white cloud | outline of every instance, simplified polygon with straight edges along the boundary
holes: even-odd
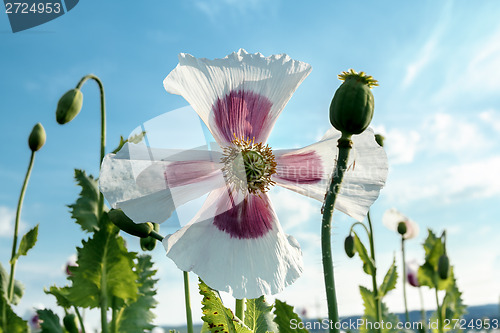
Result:
[[[440,112],[431,116],[426,120],[421,128],[422,135],[425,135],[425,143],[427,151],[432,151],[436,153],[451,153],[460,154],[473,152],[477,153],[478,149],[490,148],[490,141],[483,133],[480,122],[478,122],[478,118],[469,119],[455,115]]]
[[[493,109],[489,109],[489,110],[484,111],[479,114],[480,119],[486,124],[492,127],[495,131],[500,132],[500,112],[497,111]]]
[[[392,129],[388,130],[383,126],[374,126],[375,133],[381,134],[385,137],[384,146],[387,153],[390,165],[395,165],[412,163],[418,150],[421,137],[418,130],[408,130]]]
[[[222,15],[233,14],[240,15],[255,12],[260,9],[264,5],[268,6],[270,4],[261,0],[240,1],[238,0],[206,0],[202,1],[195,1],[194,6],[199,10],[205,14],[214,23],[221,22],[216,20]]]
[[[16,214],[15,210],[5,206],[0,206],[0,237],[12,237],[14,232],[15,218]],[[23,231],[26,229],[26,225],[21,219],[19,227],[21,233]]]

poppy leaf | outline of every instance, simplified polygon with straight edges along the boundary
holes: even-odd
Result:
[[[104,296],[111,301],[114,297],[125,302],[132,302],[136,300],[138,296],[137,275],[133,270],[136,253],[128,252],[125,246],[123,238],[118,235],[118,229],[110,222],[108,218],[104,218],[100,228],[88,241],[82,241],[83,247],[77,249],[78,258],[76,264],[78,265],[72,269],[72,274],[69,278],[73,283],[69,290],[68,298],[75,306],[95,308],[101,306],[101,301]],[[108,307],[112,305],[108,303]]]
[[[246,299],[246,307],[244,319],[245,324],[255,333],[264,333],[268,332],[277,331],[277,327],[273,321],[272,310],[273,306],[268,304],[263,296],[256,299]]]
[[[302,321],[297,314],[293,311],[293,307],[277,299],[276,298],[275,305],[275,310],[274,312],[275,316],[274,321],[278,326],[278,332],[297,333],[307,333],[308,331],[304,328],[299,328],[299,323],[302,323]],[[293,321],[297,324],[295,329],[290,326]]]
[[[54,313],[51,310],[47,309],[43,309],[45,310],[38,310],[37,313],[41,322],[41,333],[63,333],[65,332],[62,327],[60,323],[60,318]]]
[[[237,333],[248,333],[253,332],[241,323],[241,322],[232,312],[223,305],[221,300],[217,294],[200,279],[199,288],[199,293],[203,296],[202,305],[202,312],[203,314],[202,319],[208,326],[209,332],[214,333],[220,332]]]
[[[85,232],[93,232],[99,229],[99,218],[98,209],[99,196],[100,194],[98,189],[97,182],[91,175],[87,175],[84,171],[75,169],[75,175],[74,177],[77,183],[81,187],[81,191],[77,200],[74,204],[67,206],[70,208],[71,216],[81,227]]]

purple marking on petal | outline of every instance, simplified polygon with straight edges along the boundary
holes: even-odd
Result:
[[[240,202],[233,206],[230,200],[225,196],[218,201],[217,206],[217,212],[222,212],[214,217],[214,224],[218,229],[231,235],[231,237],[243,239],[252,239],[262,237],[273,227],[274,213],[267,195],[263,194],[260,196],[249,194]]]
[[[189,161],[184,161],[174,162],[168,165],[164,173],[165,179],[167,184],[170,188],[192,184],[209,179],[209,178],[217,176],[220,169],[217,168],[214,162],[203,160],[193,160]]]
[[[271,101],[266,97],[250,91],[240,90],[232,90],[224,97],[217,99],[212,108],[214,116],[215,125],[222,136],[228,143],[234,140],[234,136],[241,139],[254,139],[258,142],[262,142],[266,139],[271,129],[270,124],[270,112],[272,105]]]
[[[303,184],[312,184],[321,181],[323,177],[323,168],[321,158],[317,155],[315,151],[308,151],[310,152],[296,153],[288,153],[276,157],[277,165],[277,172],[275,176],[285,181]]]

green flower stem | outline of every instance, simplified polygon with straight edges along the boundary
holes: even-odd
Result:
[[[187,327],[188,333],[193,333],[193,327],[192,314],[190,302],[189,281],[189,277],[188,272],[185,271],[183,272],[184,276],[184,281],[185,301],[186,313]]]
[[[27,186],[31,174],[35,156],[35,152],[32,151],[29,164],[22,187],[18,203],[16,214],[15,225],[14,230],[12,252],[11,254],[10,271],[8,289],[8,302],[12,304],[14,293],[14,280],[15,270],[17,259],[14,259],[16,254],[18,239],[18,235],[20,219],[22,207]]]
[[[443,333],[443,318],[441,306],[439,301],[437,284],[436,282],[435,293],[435,295],[437,307],[438,325],[438,331],[439,333]]]
[[[155,230],[151,231],[149,235],[159,241],[162,242],[162,240],[165,238],[159,234],[155,231],[153,231]]]
[[[365,224],[364,224],[361,222],[356,222],[352,224],[350,231],[350,233],[352,233],[355,226],[358,225],[362,226],[366,232],[368,237],[370,237],[370,233],[368,229]]]
[[[73,306],[78,319],[79,320],[81,333],[86,333],[84,324],[83,319],[78,309],[78,307],[74,306]]]
[[[107,319],[107,309],[108,305],[107,298],[107,292],[106,294],[107,286],[105,276],[106,272],[103,272],[103,275],[101,279],[101,293],[100,302],[101,324],[101,332],[104,333],[109,333],[109,329]]]
[[[376,318],[378,323],[382,322],[381,300],[378,296],[378,287],[376,275],[377,273],[374,244],[373,229],[370,214],[368,210],[367,217],[370,231],[369,233],[369,237],[371,256],[374,265],[374,269],[372,274],[372,280],[374,296],[376,304]],[[381,332],[381,328],[379,326],[378,332]]]
[[[339,320],[334,278],[334,274],[331,245],[331,223],[335,202],[340,189],[344,174],[346,172],[349,153],[352,146],[351,136],[342,134],[342,136],[338,141],[339,152],[336,166],[333,172],[331,182],[325,198],[325,202],[322,211],[323,215],[322,220],[321,238],[323,262],[324,276],[328,308],[329,320],[334,323],[330,329],[330,333],[338,333],[341,331],[335,325]]]
[[[76,89],[80,89],[81,87],[87,80],[92,79],[98,84],[100,92],[100,97],[101,119],[100,150],[100,155],[99,170],[105,155],[106,130],[106,120],[105,97],[104,88],[102,83],[100,79],[96,76],[92,74],[90,74],[83,77],[79,82],[76,87]],[[102,193],[100,193],[98,205],[99,210],[98,210],[100,218],[104,211],[104,198]]]
[[[420,300],[421,306],[421,319],[423,326],[423,332],[425,333],[427,330],[426,322],[427,322],[425,309],[424,305],[424,301],[421,287],[418,287]]]
[[[244,305],[245,299],[236,299],[235,308],[235,313],[238,318],[242,321],[244,321]]]
[[[405,314],[406,322],[409,322],[409,315],[407,303],[407,297],[406,292],[407,282],[406,269],[405,248],[405,240],[403,236],[401,238],[402,258],[402,264],[403,274],[402,278],[403,282],[403,293],[405,310]]]

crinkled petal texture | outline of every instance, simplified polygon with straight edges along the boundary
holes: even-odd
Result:
[[[364,219],[370,207],[378,197],[381,189],[384,185],[388,174],[388,162],[385,150],[376,143],[374,134],[372,129],[369,128],[362,133],[352,137],[353,145],[349,160],[349,168],[345,174],[339,194],[334,208],[360,221]],[[338,151],[337,142],[341,135],[339,131],[331,128],[319,142],[298,150],[275,151],[277,166],[277,172],[272,179],[279,185],[322,202],[331,176],[336,163]]]
[[[225,182],[222,174],[221,153],[202,149],[184,151],[161,149],[152,149],[142,144],[132,144],[128,143],[116,154],[108,154],[102,162],[99,180],[99,188],[110,205],[115,209],[120,208],[136,223],[151,221],[157,223],[161,223],[168,219],[176,208],[189,201],[198,198],[216,188],[224,186]]]
[[[403,237],[405,239],[411,239],[417,237],[419,233],[419,228],[418,224],[401,213],[395,208],[391,208],[384,213],[383,218],[383,224],[389,229],[398,232],[398,226],[400,222],[405,222],[407,230]]]
[[[203,207],[191,223],[172,235],[165,237],[163,241],[168,257],[172,259],[181,270],[195,272],[212,288],[230,293],[236,298],[256,298],[262,295],[276,294],[293,282],[300,276],[303,269],[301,250],[297,241],[292,237],[284,234],[269,200],[266,194],[259,196],[237,193],[226,188],[221,188],[210,193]],[[244,196],[239,201],[235,198],[239,196]],[[240,203],[232,206],[233,200]],[[226,209],[229,204],[232,209]]]
[[[243,139],[251,139],[255,137],[255,141],[264,143],[267,139],[276,120],[295,90],[310,72],[312,68],[309,64],[294,60],[284,54],[265,57],[261,53],[251,54],[241,49],[221,59],[210,60],[203,58],[196,58],[188,54],[180,53],[179,58],[179,64],[164,80],[165,89],[169,92],[183,96],[195,110],[208,127],[218,143],[223,144],[231,141],[236,137]]]

